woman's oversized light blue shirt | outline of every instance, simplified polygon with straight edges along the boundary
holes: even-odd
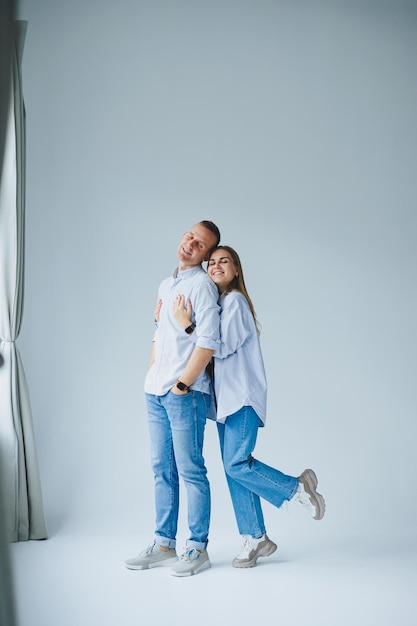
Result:
[[[266,417],[267,385],[265,369],[259,340],[254,319],[246,299],[240,292],[233,291],[228,294],[221,296],[219,302],[221,306],[220,321],[220,345],[214,355],[214,382],[217,404],[217,421],[224,423],[229,415],[233,414],[244,406],[252,406],[264,426]]]

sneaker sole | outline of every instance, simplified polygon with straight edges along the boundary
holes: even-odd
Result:
[[[159,561],[151,563],[148,563],[140,565],[133,565],[125,564],[128,569],[135,570],[145,570],[150,569],[156,567],[160,567],[171,566],[178,561],[178,557],[169,557],[169,558]]]
[[[247,561],[234,559],[232,562],[232,565],[237,568],[250,568],[255,566],[259,557],[266,557],[272,555],[277,549],[277,545],[273,542],[269,540],[269,543],[261,548],[257,554],[250,560]]]
[[[206,561],[197,568],[193,570],[181,572],[178,572],[174,570],[171,570],[171,575],[178,577],[185,577],[194,575],[202,571],[211,567],[211,565],[210,561]]]
[[[322,495],[317,492],[316,489],[318,484],[318,480],[315,472],[311,469],[307,469],[302,473],[301,478],[304,483],[308,488],[308,492],[312,499],[316,510],[316,514],[312,519],[318,520],[322,519],[325,513],[325,501]]]

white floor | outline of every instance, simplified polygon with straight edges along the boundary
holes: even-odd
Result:
[[[417,546],[410,547],[410,541],[398,538],[395,544],[382,540],[365,538],[345,542],[326,539],[325,533],[315,532],[315,521],[310,532],[301,532],[298,537],[284,530],[277,552],[270,557],[259,560],[255,568],[244,570],[234,569],[229,563],[240,546],[239,538],[215,532],[210,544],[211,569],[189,578],[174,578],[166,567],[145,571],[128,571],[122,562],[145,546],[149,537],[138,537],[132,534],[121,536],[106,534],[79,534],[62,531],[41,542],[24,542],[11,545],[11,556],[15,582],[15,598],[18,615],[18,626],[129,626],[133,624],[152,626],[166,624],[214,626],[221,624],[242,625],[258,623],[264,626],[358,626],[415,626],[417,622]]]

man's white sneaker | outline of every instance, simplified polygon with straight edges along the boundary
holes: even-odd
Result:
[[[162,550],[158,543],[154,540],[146,549],[140,552],[138,556],[125,561],[125,564],[128,569],[139,570],[144,570],[159,566],[170,566],[178,560],[176,551],[172,548],[167,551]]]
[[[323,518],[325,511],[325,501],[322,495],[317,492],[316,489],[318,482],[316,475],[312,469],[307,469],[298,477],[299,485],[297,491],[290,502],[295,502],[301,505],[306,510],[307,510],[314,519],[319,520]]]
[[[247,568],[255,566],[258,558],[269,556],[274,553],[277,548],[276,544],[270,540],[265,533],[261,538],[254,538],[249,535],[243,535],[244,541],[241,551],[232,562],[232,566],[239,568]]]
[[[170,573],[174,576],[182,577],[194,575],[206,569],[212,567],[208,556],[207,549],[201,552],[193,548],[185,548],[184,552],[180,557],[177,563],[174,564],[170,571]]]

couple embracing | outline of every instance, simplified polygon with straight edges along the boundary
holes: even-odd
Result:
[[[317,492],[317,478],[313,470],[307,468],[297,477],[286,474],[257,460],[253,455],[259,427],[265,426],[267,386],[255,311],[245,285],[242,267],[238,254],[232,247],[220,245],[220,231],[212,221],[202,220],[184,234],[177,249],[178,265],[173,274],[160,283],[156,311],[156,327],[152,344],[150,365],[145,381],[145,395],[148,414],[152,470],[154,475],[156,523],[154,538],[145,550],[124,562],[129,569],[142,570],[160,566],[169,566],[171,575],[182,577],[197,574],[211,566],[207,550],[210,520],[210,488],[203,455],[204,430],[207,418],[216,419],[222,459],[238,528],[243,544],[240,552],[232,561],[233,567],[246,568],[255,566],[258,558],[270,556],[278,547],[266,534],[261,498],[280,508],[285,502],[299,503],[316,521],[323,517],[325,510],[324,498]],[[180,478],[186,487],[189,535],[182,553],[177,555],[176,540],[179,510]],[[201,265],[207,261],[207,272]]]

